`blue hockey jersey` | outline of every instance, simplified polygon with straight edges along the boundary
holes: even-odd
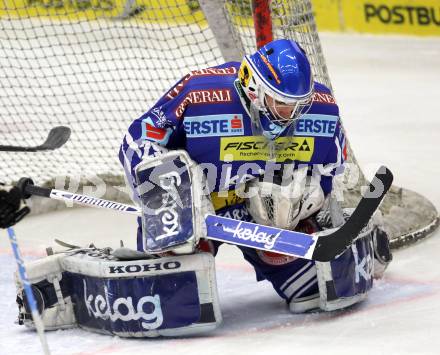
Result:
[[[240,62],[229,62],[216,67],[193,71],[179,81],[147,112],[132,122],[122,143],[119,156],[131,184],[135,189],[134,169],[145,156],[160,153],[161,146],[167,149],[185,149],[192,159],[204,168],[211,191],[234,190],[236,186],[250,179],[263,175],[269,159],[281,165],[287,163],[319,165],[325,173],[321,176],[321,184],[326,195],[332,188],[332,176],[345,159],[345,137],[340,123],[338,107],[328,88],[321,84],[315,83],[315,94],[310,109],[297,120],[294,137],[279,137],[276,142],[283,148],[277,150],[275,157],[270,155],[268,142],[265,138],[253,135],[250,115],[242,103],[243,95],[237,77]]]

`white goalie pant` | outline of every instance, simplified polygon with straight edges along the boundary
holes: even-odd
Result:
[[[121,261],[99,249],[86,249],[79,251],[53,255],[27,264],[26,268],[38,305],[42,320],[46,330],[53,330],[78,326],[91,331],[128,337],[178,336],[203,333],[215,329],[222,321],[218,300],[213,256],[207,253],[159,258]],[[19,306],[19,322],[33,328],[34,325],[21,284],[17,282],[17,302]]]

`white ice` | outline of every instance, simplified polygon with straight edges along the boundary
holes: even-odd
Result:
[[[394,259],[383,280],[377,282],[367,301],[346,311],[292,315],[266,282],[256,283],[252,269],[233,246],[223,246],[217,258],[217,276],[224,322],[218,330],[208,335],[181,339],[126,340],[115,337],[93,334],[77,329],[46,333],[52,354],[196,354],[360,354],[440,354],[440,269],[438,265],[440,254],[440,231],[433,236],[414,246],[395,252]],[[432,38],[387,37],[331,34],[322,36],[324,49],[336,95],[355,154],[370,178],[379,164],[386,164],[394,173],[396,183],[426,195],[440,208],[439,163],[440,116],[438,107],[440,99],[440,39]],[[77,208],[26,219],[15,228],[25,258],[42,257],[45,248],[54,237],[79,244],[91,241],[103,246],[117,246],[119,238],[134,247],[135,227],[132,217],[104,211]],[[14,323],[17,315],[13,277],[15,266],[5,234],[0,239],[0,265],[3,265],[0,280],[0,354],[41,354],[41,348],[36,334]]]

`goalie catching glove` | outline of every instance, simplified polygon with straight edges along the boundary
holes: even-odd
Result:
[[[246,189],[249,197],[247,201],[247,206],[250,213],[256,222],[260,224],[284,229],[293,230],[297,225],[299,221],[307,218],[316,212],[320,210],[324,202],[324,194],[320,185],[320,178],[307,175],[307,167],[291,171],[287,174],[283,173],[282,179],[278,174],[274,177],[273,182],[257,179],[250,181],[247,185]]]

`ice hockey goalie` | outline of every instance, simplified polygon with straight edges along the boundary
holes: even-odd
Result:
[[[132,122],[122,142],[119,155],[134,200],[142,209],[137,234],[137,251],[129,252],[129,258],[85,248],[52,256],[29,267],[29,276],[41,295],[41,313],[48,329],[77,325],[87,329],[130,337],[192,334],[215,329],[221,322],[215,279],[214,260],[221,243],[205,240],[206,230],[203,219],[207,212],[236,219],[311,233],[340,226],[350,214],[351,210],[342,210],[332,198],[333,176],[343,171],[346,154],[345,137],[339,119],[339,110],[328,88],[313,80],[309,62],[304,52],[296,42],[289,40],[277,40],[267,44],[252,55],[245,56],[242,62],[229,62],[215,67],[193,71],[181,79],[144,114]],[[293,313],[316,309],[331,310],[347,307],[364,299],[373,286],[373,278],[381,276],[391,259],[387,235],[377,214],[346,252],[329,262],[323,263],[240,247],[244,259],[254,267],[257,280],[268,280]],[[31,326],[24,300],[21,307],[21,319]]]

